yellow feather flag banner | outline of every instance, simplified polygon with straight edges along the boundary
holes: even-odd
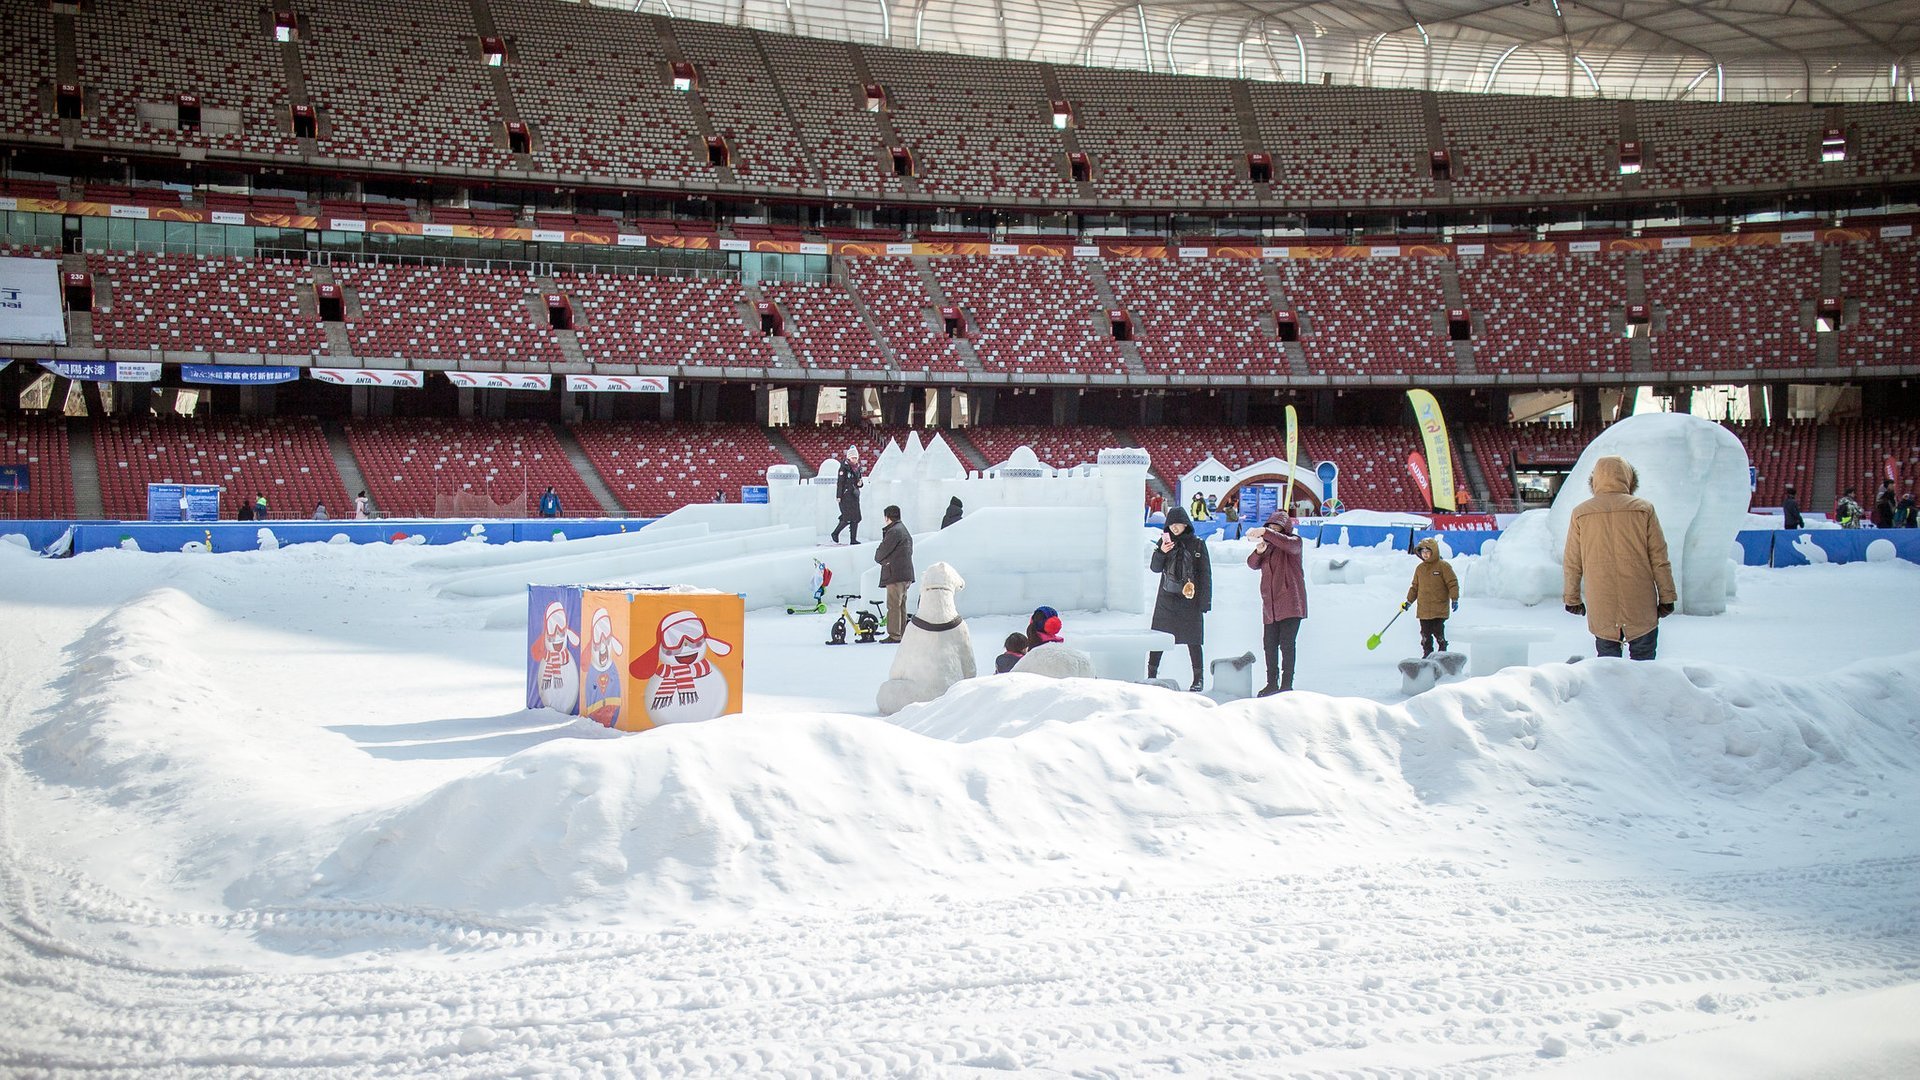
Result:
[[[1430,392],[1416,389],[1407,391],[1424,444],[1427,465],[1432,487],[1433,509],[1451,512],[1455,510],[1455,480],[1453,475],[1449,437],[1439,405]]]
[[[1294,478],[1298,444],[1298,426],[1296,408],[1292,405],[1287,405],[1285,409],[1286,426],[1287,482],[1285,497],[1281,501],[1281,508],[1292,514],[1293,508]]]

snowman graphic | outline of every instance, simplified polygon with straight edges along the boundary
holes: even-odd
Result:
[[[725,674],[712,663],[710,656],[728,656],[734,646],[710,635],[703,620],[692,611],[682,610],[666,614],[659,623],[655,646],[630,664],[631,675],[646,680],[642,700],[654,725],[707,721],[722,715],[729,707],[730,687]]]
[[[597,608],[592,612],[587,654],[588,668],[585,680],[582,715],[611,728],[619,717],[623,703],[621,674],[613,659],[615,655],[624,653],[624,647],[614,634],[611,614],[604,608]]]
[[[569,627],[566,607],[556,600],[548,605],[543,615],[543,635],[533,644],[532,653],[539,666],[536,688],[541,704],[550,709],[571,713],[579,700],[574,649],[579,645],[579,636]]]

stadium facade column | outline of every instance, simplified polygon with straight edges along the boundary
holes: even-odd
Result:
[[[1052,421],[1055,426],[1072,425],[1078,424],[1080,417],[1081,389],[1069,387],[1058,387],[1052,391]]]
[[[1601,408],[1601,391],[1596,387],[1577,387],[1574,392],[1574,420],[1579,423],[1598,421],[1604,422],[1610,418],[1603,414]]]

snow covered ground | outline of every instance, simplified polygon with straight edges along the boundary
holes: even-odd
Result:
[[[1138,1076],[1916,1076],[1920,1060],[1920,566],[1898,563],[1743,570],[1727,615],[1666,620],[1657,663],[1550,662],[1592,651],[1579,618],[1474,595],[1475,558],[1457,560],[1469,592],[1454,625],[1523,626],[1553,635],[1524,667],[1402,698],[1394,663],[1418,642],[1410,618],[1364,649],[1402,597],[1414,561],[1397,552],[1319,549],[1349,583],[1312,585],[1295,695],[1224,704],[1151,686],[988,676],[883,721],[873,707],[889,646],[824,647],[829,615],[749,614],[747,715],[628,737],[521,708],[523,632],[486,625],[495,602],[444,594],[446,549],[314,545],[222,556],[105,552],[52,562],[0,547],[0,1073],[445,1075]],[[1258,648],[1257,598],[1243,543],[1219,543],[1210,658]],[[972,620],[982,670],[1021,619]],[[1144,624],[1143,616],[1066,612],[1066,635]]]

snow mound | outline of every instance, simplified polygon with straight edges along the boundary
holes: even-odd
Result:
[[[1250,859],[1341,860],[1366,844],[1389,844],[1444,806],[1487,805],[1561,849],[1641,858],[1648,827],[1681,835],[1717,816],[1716,828],[1763,834],[1773,828],[1859,830],[1863,823],[1791,805],[1869,776],[1914,774],[1920,701],[1912,656],[1871,662],[1824,678],[1776,678],[1714,667],[1607,661],[1517,669],[1436,689],[1401,706],[1303,693],[1213,707],[1206,699],[1145,686],[1007,675],[976,679],[901,715],[903,725],[835,715],[746,716],[608,741],[556,740],[531,748],[389,809],[364,816],[317,865],[283,865],[249,885],[265,900],[345,902],[479,912],[512,920],[681,920],[896,891],[1065,885],[1166,858],[1203,875],[1242,872]]]

